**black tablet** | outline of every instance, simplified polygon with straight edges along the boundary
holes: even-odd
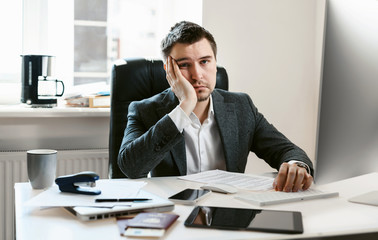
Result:
[[[282,233],[303,233],[302,217],[301,212],[291,211],[266,210],[256,209],[228,208],[218,207],[196,206],[184,223],[185,226],[190,227],[210,228],[234,230],[248,230],[269,232]]]

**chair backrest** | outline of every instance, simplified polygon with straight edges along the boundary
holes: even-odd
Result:
[[[127,117],[129,104],[133,101],[136,101],[151,97],[170,87],[166,79],[166,74],[161,60],[150,60],[139,58],[141,59],[125,59],[118,61],[121,63],[113,65],[111,80],[111,105],[109,143],[109,177],[112,178],[127,178],[126,177],[119,168],[117,161],[119,151],[127,123]],[[228,78],[226,70],[222,67],[217,67],[217,71],[216,88],[228,90]]]

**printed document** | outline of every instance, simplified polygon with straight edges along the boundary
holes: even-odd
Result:
[[[242,189],[250,190],[255,191],[262,191],[271,190],[273,185],[274,178],[262,176],[247,174],[231,172],[220,170],[209,170],[211,171],[200,172],[200,173],[183,176],[180,176],[179,179],[187,180],[190,181],[206,183],[206,184],[213,183],[217,183],[226,184]]]

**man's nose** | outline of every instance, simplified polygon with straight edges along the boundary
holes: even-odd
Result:
[[[191,73],[191,78],[194,80],[201,80],[203,76],[203,74],[201,66],[198,65],[200,64],[195,64],[192,66]]]

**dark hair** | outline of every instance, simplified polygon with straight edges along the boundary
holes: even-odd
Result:
[[[217,52],[217,47],[214,38],[211,33],[202,27],[197,24],[190,22],[186,21],[182,21],[175,24],[170,30],[166,37],[162,40],[161,45],[161,51],[165,62],[171,51],[173,46],[177,43],[192,44],[206,38],[209,42],[213,51],[215,59]]]

